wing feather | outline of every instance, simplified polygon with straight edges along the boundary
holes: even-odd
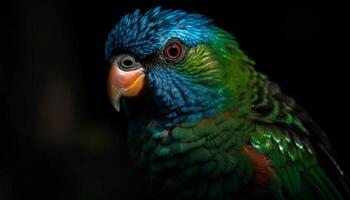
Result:
[[[275,170],[278,174],[281,180],[286,197],[301,199],[307,197],[317,199],[343,199],[340,193],[345,197],[349,196],[349,191],[343,171],[336,161],[334,152],[325,133],[312,119],[303,108],[296,103],[293,99],[283,94],[277,84],[269,81],[265,76],[255,71],[255,83],[252,85],[255,92],[252,103],[254,114],[251,115],[251,119],[256,123],[257,129],[256,135],[252,136],[251,141],[252,146],[266,155],[272,162]],[[333,179],[329,178],[331,174]]]

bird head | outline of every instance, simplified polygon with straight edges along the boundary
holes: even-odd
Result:
[[[157,115],[163,121],[165,126],[172,126],[178,123],[198,120],[210,116],[223,109],[234,106],[237,102],[239,87],[243,87],[245,80],[242,74],[246,69],[243,65],[249,65],[253,63],[239,48],[237,43],[232,35],[216,26],[211,20],[202,15],[189,13],[181,10],[163,10],[159,6],[142,14],[138,9],[133,13],[123,16],[108,35],[105,47],[105,56],[111,65],[108,77],[108,92],[111,102],[118,112],[120,108],[120,100],[136,98],[146,91],[147,95],[151,96],[156,106]]]

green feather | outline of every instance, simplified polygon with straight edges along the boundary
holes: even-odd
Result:
[[[330,199],[338,200],[342,199],[332,181],[322,169],[317,160],[317,156],[310,139],[315,136],[312,130],[306,125],[304,113],[300,114],[296,107],[295,103],[282,93],[276,84],[270,82],[266,76],[256,71],[253,67],[255,63],[242,52],[232,35],[218,28],[214,27],[212,31],[214,36],[209,43],[197,45],[188,49],[184,59],[176,64],[176,72],[184,76],[192,77],[194,84],[205,85],[209,91],[213,92],[224,99],[215,106],[216,113],[209,117],[188,122],[180,122],[174,126],[163,130],[148,128],[132,129],[130,135],[130,145],[132,156],[149,172],[149,176],[157,192],[165,191],[164,197],[171,195],[181,198],[197,199],[234,199],[236,192],[240,192],[249,186],[256,187],[273,199]],[[259,152],[263,158],[268,160],[269,166],[259,166],[256,160],[242,151],[248,146]],[[258,184],[254,173],[262,173],[258,167],[262,167],[266,172],[266,180]]]

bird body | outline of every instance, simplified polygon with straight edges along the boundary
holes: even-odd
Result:
[[[130,154],[139,168],[144,171],[150,181],[151,191],[159,199],[250,199],[255,198],[286,199],[344,199],[343,192],[346,188],[343,173],[336,162],[326,136],[301,107],[291,98],[282,93],[278,85],[254,69],[255,63],[242,52],[234,37],[229,33],[215,26],[211,20],[201,15],[188,13],[180,10],[162,10],[158,7],[143,14],[138,10],[131,14],[124,16],[110,33],[106,43],[106,58],[112,65],[108,80],[110,100],[118,111],[120,106],[126,111],[129,121],[129,139]],[[319,161],[322,157],[334,175],[331,179]]]

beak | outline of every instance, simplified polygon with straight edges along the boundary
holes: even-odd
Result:
[[[119,101],[121,96],[125,96],[130,97],[137,96],[141,91],[143,87],[144,83],[144,79],[145,75],[144,70],[142,67],[131,71],[124,71],[119,68],[117,64],[112,64],[112,65],[109,72],[107,85],[108,89],[108,94],[111,102],[115,109],[119,112],[120,108],[120,104]]]

